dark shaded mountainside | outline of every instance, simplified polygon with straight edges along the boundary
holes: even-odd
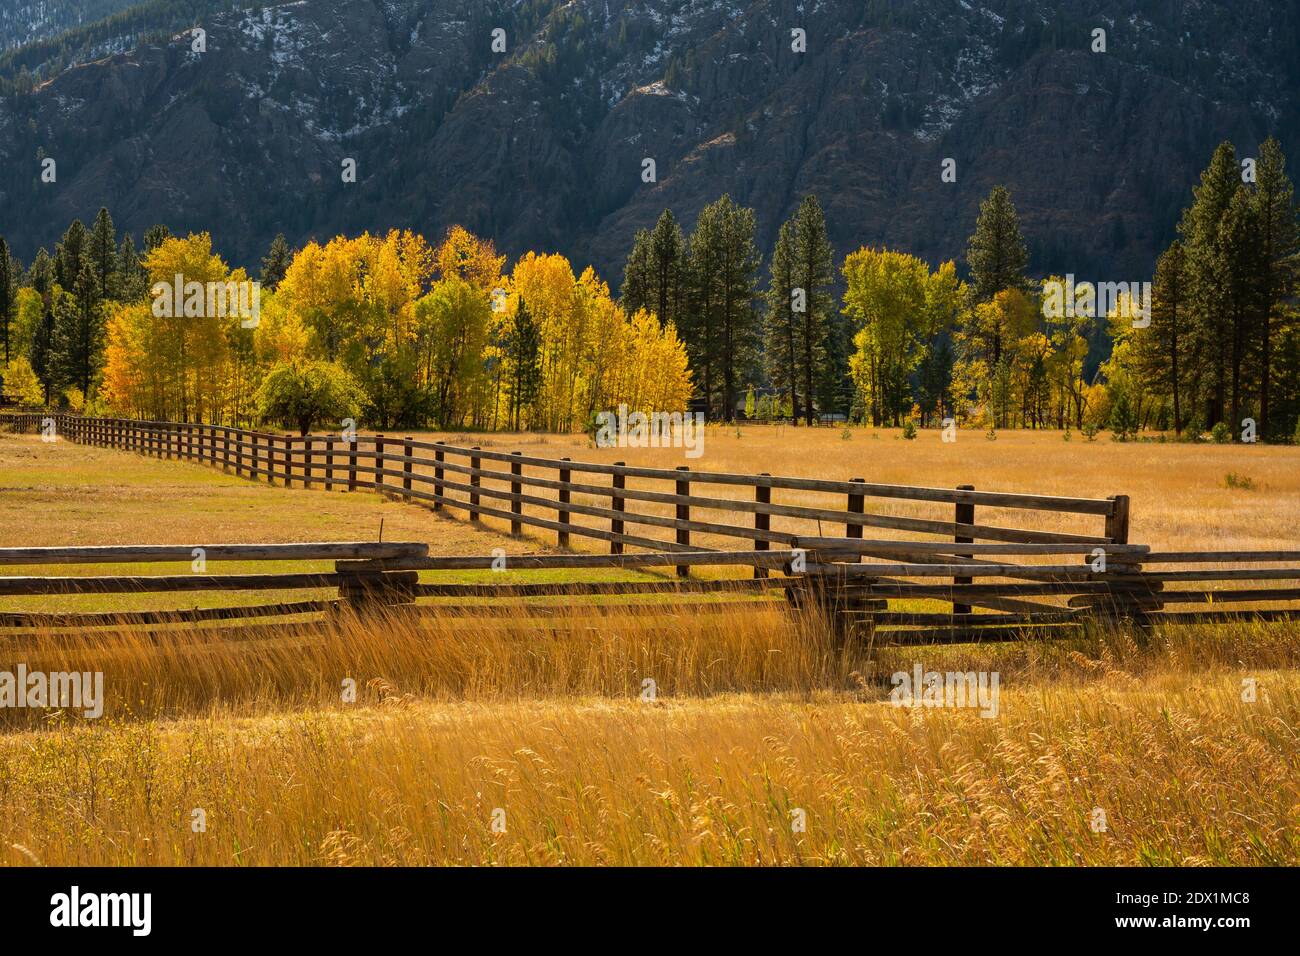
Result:
[[[137,234],[160,221],[176,232],[208,230],[231,264],[255,265],[279,230],[295,245],[313,237],[408,226],[431,237],[459,222],[515,256],[527,249],[562,251],[617,285],[634,232],[670,207],[685,225],[724,191],[757,211],[760,247],[769,252],[778,227],[808,191],[822,199],[836,253],[881,243],[937,261],[962,255],[981,200],[996,182],[1010,186],[1031,250],[1031,269],[1120,281],[1147,278],[1216,142],[1231,138],[1245,157],[1271,132],[1292,156],[1300,153],[1300,17],[1294,4],[1251,1],[1072,2],[1065,11],[1035,0],[931,0],[850,2],[761,0],[487,0],[305,0],[204,17],[206,52],[193,52],[188,34],[67,69],[30,92],[0,102],[0,229],[23,259],[52,244],[74,216],[87,221],[105,204],[121,229]],[[57,160],[57,182],[41,182],[43,157]],[[357,182],[342,183],[343,158],[357,160]],[[792,27],[806,31],[807,53],[792,52]],[[956,160],[956,183],[941,182],[941,163]],[[645,158],[655,159],[657,182],[642,182]],[[507,52],[491,49],[495,28],[505,29]],[[1091,52],[1097,27],[1105,30],[1106,52]]]

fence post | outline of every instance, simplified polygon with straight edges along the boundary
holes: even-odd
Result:
[[[223,472],[228,474],[230,469],[230,435],[231,429],[227,426],[222,426],[222,456]]]
[[[444,470],[442,466],[444,461],[444,451],[442,447],[435,448],[434,492],[437,499],[434,503],[434,511],[442,511],[443,504],[441,498],[446,494],[443,484]],[[446,442],[438,441],[436,445],[443,446]]]
[[[622,513],[625,509],[625,499],[615,493],[611,498],[611,504],[613,511]],[[612,477],[612,487],[617,491],[625,488],[625,475],[615,472]],[[620,518],[611,518],[611,531],[616,535],[624,534],[624,521]],[[610,546],[610,554],[622,554],[624,550],[622,541],[612,540]],[[617,461],[612,464],[617,468],[625,466],[625,461]]]
[[[403,463],[403,490],[409,492],[412,487],[413,458],[412,436],[406,436],[403,443],[403,455],[406,460]],[[412,500],[409,494],[404,496],[404,500]]]
[[[970,525],[975,521],[975,506],[973,502],[956,502],[955,507],[955,523]],[[972,610],[970,605],[959,603],[953,603],[952,608],[953,614],[970,614]],[[973,579],[968,576],[954,576],[953,585],[971,584]],[[973,537],[957,533],[954,538],[955,543],[973,543]],[[957,491],[975,491],[974,485],[962,485],[957,487]],[[967,555],[958,554],[957,557],[973,557],[973,555]]]
[[[334,438],[331,432],[325,438],[325,487],[327,491],[332,491],[334,482]]]
[[[755,501],[759,506],[771,504],[771,490],[770,486],[760,484],[755,486]],[[755,514],[755,530],[765,532],[770,531],[770,515],[759,510]],[[770,549],[770,542],[764,537],[760,539],[756,537],[754,541],[754,550],[759,551],[765,551]],[[768,578],[768,569],[756,566],[753,573],[755,578]],[[770,477],[770,473],[761,473],[760,477]]]
[[[384,468],[383,458],[385,442],[385,436],[378,433],[375,437],[375,442],[374,459],[376,472],[374,476],[374,486],[377,491],[382,491],[384,484],[384,477],[381,473]]]
[[[313,454],[314,436],[310,435],[304,437],[304,487],[309,489],[313,487]]]
[[[557,510],[557,522],[567,527],[557,532],[557,546],[565,549],[569,546],[570,535],[567,529],[571,513],[566,509]],[[570,488],[562,487],[557,494],[560,505],[570,504],[571,496]],[[567,485],[571,480],[571,470],[565,466],[558,469],[559,482]],[[568,456],[561,459],[566,462],[571,460]]]
[[[511,485],[511,510],[514,515],[522,515],[522,503],[520,499],[522,488],[520,481],[512,480]],[[522,531],[522,524],[518,519],[512,518],[511,523],[511,536],[519,536]],[[511,475],[517,477],[522,475],[521,463],[517,461],[511,461]],[[513,451],[512,455],[521,456],[521,451]]]
[[[680,497],[689,496],[690,492],[690,483],[689,478],[682,477],[677,479],[675,483],[675,494]],[[690,507],[688,503],[678,502],[675,509],[675,516],[678,521],[690,521]],[[677,528],[675,537],[678,544],[688,546],[690,545],[690,530],[685,528]],[[690,565],[680,565],[675,569],[678,576],[684,578],[690,575]],[[676,471],[689,473],[689,466],[678,466]]]
[[[1114,544],[1127,544],[1129,540],[1129,529],[1130,499],[1128,495],[1116,495],[1109,498],[1113,504],[1111,512],[1106,518],[1105,536]]]
[[[476,455],[472,455],[470,461],[472,472],[470,480],[472,488],[479,488],[481,481],[478,472],[481,466],[481,459]],[[470,495],[470,522],[479,522],[480,518],[477,508],[479,504],[479,494],[473,490]],[[472,450],[476,452],[480,450],[480,446],[473,446]]]
[[[847,511],[851,514],[863,515],[865,498],[863,494],[849,493],[847,497]],[[846,537],[860,539],[863,535],[862,524],[846,523]],[[849,479],[855,483],[864,483],[866,479],[859,477]]]
[[[357,466],[358,444],[358,440],[354,432],[348,439],[348,479],[347,488],[348,492],[355,491],[357,484],[356,472]]]

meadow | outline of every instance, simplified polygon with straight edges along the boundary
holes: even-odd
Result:
[[[216,642],[195,631],[161,642],[127,630],[80,638],[0,638],[1,667],[104,670],[108,693],[106,716],[93,722],[65,712],[4,712],[0,742],[0,862],[8,864],[1122,864],[1294,864],[1300,856],[1299,642],[1290,623],[1174,628],[1148,633],[1100,630],[1067,640],[918,648],[839,647],[817,617],[735,607],[711,613],[666,604],[654,614],[531,620],[508,613],[477,620],[346,618],[333,628],[288,626],[276,640]],[[1063,441],[1060,433],[962,433],[954,446],[929,433],[907,442],[894,430],[710,427],[704,456],[692,467],[997,490],[1133,497],[1132,539],[1162,547],[1293,547],[1300,522],[1300,448]],[[197,465],[0,434],[0,545],[373,539],[428,541],[436,554],[548,550],[552,537],[512,539],[490,518],[481,525],[375,495],[266,487]],[[1002,679],[999,714],[891,706],[889,675],[920,663],[935,670],[996,670]],[[449,441],[555,457],[676,466],[681,450],[594,449],[585,436],[449,436]],[[356,681],[355,702],[339,693],[344,680]],[[0,611],[30,605],[0,597]]]

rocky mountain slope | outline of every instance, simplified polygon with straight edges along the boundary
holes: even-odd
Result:
[[[70,69],[31,93],[0,102],[0,231],[26,260],[78,216],[87,220],[106,204],[120,227],[138,234],[157,221],[177,230],[207,229],[232,263],[253,265],[279,230],[297,244],[311,237],[407,225],[433,237],[454,221],[492,237],[512,255],[529,248],[563,251],[616,284],[633,234],[669,206],[688,227],[702,206],[724,192],[755,208],[764,248],[806,191],[821,197],[837,253],[881,242],[936,260],[961,256],[981,199],[996,182],[1010,186],[1031,248],[1033,267],[1116,281],[1150,276],[1152,263],[1216,142],[1231,137],[1246,156],[1271,132],[1300,157],[1300,18],[1292,5],[1255,0],[1077,0],[1065,15],[1040,0],[568,0],[303,0],[213,16],[205,21],[206,52],[195,52],[188,34]],[[57,183],[41,182],[41,158],[57,161]],[[357,182],[342,182],[343,159],[357,160]],[[955,159],[956,183],[940,179],[944,159]],[[806,53],[792,50],[794,28],[806,31]],[[1092,52],[1095,28],[1105,29],[1106,52]],[[504,30],[506,52],[493,51],[493,30]],[[656,182],[643,182],[645,159],[654,159]]]

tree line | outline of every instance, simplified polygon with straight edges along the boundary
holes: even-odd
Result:
[[[863,246],[836,264],[820,203],[810,194],[780,228],[763,284],[754,213],[725,195],[703,208],[688,235],[669,209],[633,238],[618,301],[590,268],[577,276],[564,256],[526,252],[507,273],[491,242],[454,226],[436,248],[411,232],[336,238],[294,250],[278,235],[262,264],[261,322],[251,331],[232,318],[202,322],[153,314],[149,289],[177,273],[202,282],[247,281],[212,252],[209,236],[172,237],[162,225],[147,231],[139,254],[129,234],[119,242],[106,209],[89,228],[75,221],[54,249],[23,269],[0,239],[0,334],[4,393],[19,400],[130,414],[242,422],[268,416],[300,424],[304,409],[337,416],[351,408],[378,426],[574,431],[588,427],[595,413],[623,402],[642,410],[680,411],[694,395],[713,421],[770,416],[811,423],[829,412],[878,426],[935,426],[947,421],[979,428],[1111,429],[1123,439],[1148,429],[1196,438],[1207,432],[1278,440],[1295,436],[1300,415],[1300,225],[1281,147],[1270,138],[1255,157],[1240,162],[1230,142],[1217,147],[1147,288],[1127,287],[1112,302],[1100,293],[1105,283],[1029,277],[1027,250],[1010,192],[996,186],[982,204],[962,262],[929,263],[900,251]]]
[[[598,412],[623,404],[642,411],[685,408],[691,387],[687,356],[674,328],[644,310],[626,313],[590,267],[577,277],[566,257],[528,252],[507,272],[492,243],[454,226],[436,247],[409,230],[313,242],[295,251],[278,235],[262,262],[255,314],[214,307],[209,287],[232,288],[252,282],[244,269],[232,269],[213,251],[210,234],[171,236],[164,226],[149,230],[139,256],[129,235],[117,244],[110,215],[102,209],[91,230],[74,221],[51,255],[42,250],[24,271],[0,241],[0,335],[4,350],[2,392],[18,401],[103,414],[235,424],[271,421],[306,429],[316,422],[354,416],[376,427],[574,430],[586,428]],[[200,290],[191,310],[189,293],[173,293],[176,277]],[[187,300],[185,309],[171,308],[172,295]]]
[[[624,268],[623,305],[668,317],[684,338],[699,398],[715,421],[759,415],[812,423],[827,412],[875,425],[935,425],[945,420],[986,428],[1112,428],[1125,439],[1145,428],[1195,437],[1224,428],[1274,440],[1294,436],[1300,416],[1300,331],[1295,297],[1300,286],[1300,234],[1293,190],[1279,143],[1269,138],[1255,157],[1240,163],[1230,142],[1218,146],[1180,221],[1177,238],[1160,257],[1150,284],[1095,277],[1029,279],[1027,249],[1010,192],[996,186],[982,203],[961,271],[953,260],[935,267],[906,253],[871,246],[855,250],[838,265],[843,299],[834,301],[835,262],[818,199],[807,195],[780,229],[762,289],[753,211],[724,196],[702,210],[688,236],[668,209],[652,229],[637,232]]]

